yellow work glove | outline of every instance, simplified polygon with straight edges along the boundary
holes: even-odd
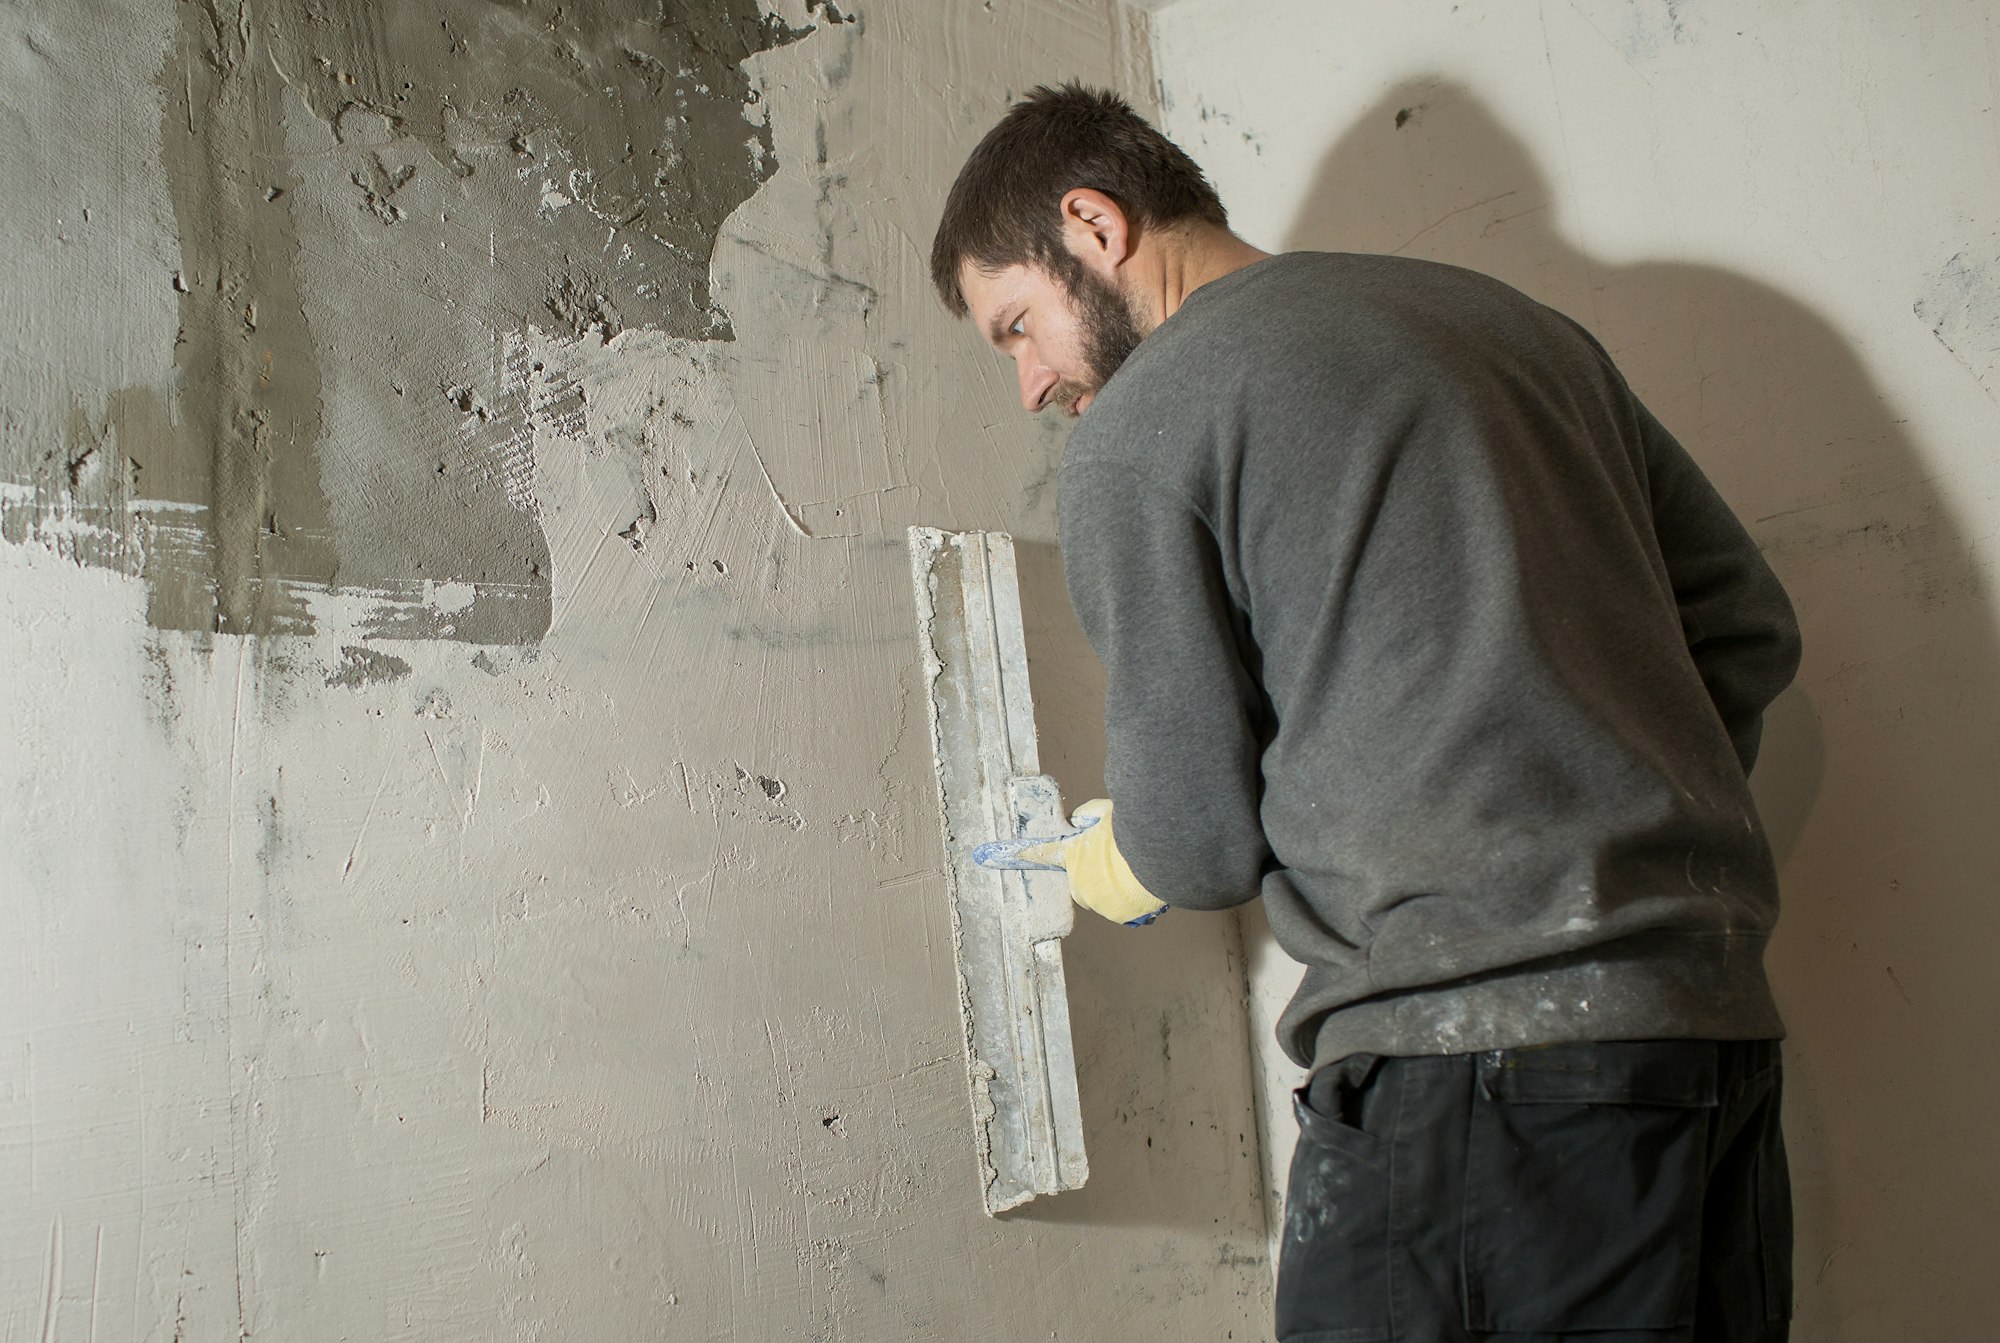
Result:
[[[1021,849],[1019,858],[1060,867],[1067,873],[1072,899],[1079,905],[1117,923],[1134,926],[1150,922],[1167,907],[1143,887],[1116,846],[1112,823],[1112,801],[1098,798],[1081,806],[1070,818],[1078,832],[1058,840]]]

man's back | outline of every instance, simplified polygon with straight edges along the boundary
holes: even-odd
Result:
[[[1296,253],[1261,262],[1196,290],[1106,384],[1071,440],[1060,491],[1065,565],[1082,622],[1109,669],[1107,774],[1125,854],[1146,886],[1170,904],[1216,908],[1263,894],[1278,940],[1309,969],[1283,1026],[1286,1046],[1303,1063],[1358,1053],[1434,1055],[1571,1039],[1770,1038],[1782,1032],[1760,965],[1776,906],[1775,876],[1745,781],[1762,709],[1793,674],[1798,644],[1788,601],[1727,508],[1580,328],[1492,279],[1417,260]]]

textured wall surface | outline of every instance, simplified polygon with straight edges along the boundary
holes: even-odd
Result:
[[[995,1222],[980,1215],[903,526],[1009,527],[1021,541],[1045,760],[1077,799],[1100,788],[1100,675],[1069,618],[1051,537],[1059,431],[1018,415],[1009,372],[929,296],[923,254],[948,177],[1012,92],[1063,74],[1151,88],[1143,24],[1113,0],[784,0],[582,0],[86,0],[0,7],[0,515],[0,1331],[8,1339],[1253,1339],[1269,1328],[1238,944],[1228,919],[1170,920],[1144,935],[1086,924],[1068,950],[1092,1184]]]
[[[1773,708],[1754,785],[1783,868],[1786,910],[1768,960],[1788,1021],[1788,1126],[1796,1188],[1799,1339],[1979,1341],[1994,1332],[1983,1284],[2000,1245],[1991,1208],[2000,1162],[1989,1134],[2000,1082],[1985,1060],[2000,1003],[1990,966],[2000,927],[2000,852],[1989,833],[2000,806],[2000,653],[1992,575],[2000,559],[2000,233],[1999,18],[1980,0],[1715,4],[1697,0],[1588,0],[1511,5],[1183,0],[1154,19],[1166,125],[1212,173],[1247,237],[1265,247],[1405,252],[1492,272],[1576,317],[1603,339],[1649,404],[1700,460],[1759,540],[1799,606],[1807,648],[1800,680]],[[1264,1016],[1296,979],[1251,938]],[[1292,1128],[1280,1118],[1271,1151],[1281,1164]],[[1277,1094],[1290,1065],[1271,1063],[1266,1094]]]

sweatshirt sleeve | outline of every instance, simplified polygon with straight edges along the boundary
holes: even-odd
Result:
[[[1646,458],[1647,481],[1655,533],[1668,573],[1689,651],[1747,775],[1756,760],[1764,711],[1796,674],[1802,652],[1795,613],[1783,587],[1734,513],[1672,435],[1641,404],[1638,408]]]
[[[1219,910],[1254,899],[1271,856],[1258,816],[1260,786],[1259,694],[1238,646],[1240,620],[1226,588],[1216,536],[1191,503],[1120,463],[1070,461],[1061,476],[1060,535],[1066,581],[1082,627],[1106,670],[1106,776],[1119,848],[1147,890],[1171,906]]]

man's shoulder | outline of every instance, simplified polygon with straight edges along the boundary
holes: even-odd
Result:
[[[1202,450],[1215,423],[1232,418],[1248,393],[1252,375],[1270,359],[1270,350],[1296,343],[1311,313],[1337,303],[1342,274],[1368,258],[1332,253],[1282,253],[1259,261],[1198,288],[1176,313],[1147,336],[1100,392],[1072,432],[1065,458],[1066,465],[1122,459],[1153,472],[1170,464],[1162,459]]]
[[[1101,426],[1130,419],[1176,421],[1196,410],[1241,397],[1258,374],[1295,380],[1304,364],[1330,373],[1359,355],[1370,364],[1382,356],[1384,342],[1396,342],[1410,312],[1451,307],[1453,294],[1474,289],[1508,290],[1496,280],[1460,268],[1418,259],[1358,253],[1288,252],[1268,257],[1203,286],[1141,343],[1100,395],[1091,412]]]
[[[1205,285],[1143,342],[1100,393],[1073,432],[1067,461],[1121,459],[1154,470],[1193,467],[1236,451],[1262,431],[1372,422],[1386,404],[1435,397],[1440,387],[1492,377],[1499,361],[1557,358],[1557,345],[1575,346],[1566,321],[1499,279],[1453,265],[1414,258],[1361,253],[1293,252],[1274,255]]]
[[[1324,251],[1294,251],[1274,254],[1201,287],[1191,295],[1176,320],[1183,315],[1206,318],[1237,307],[1267,304],[1274,300],[1323,297],[1328,294],[1388,294],[1445,289],[1477,288],[1501,292],[1516,292],[1497,278],[1454,264],[1416,257],[1376,253]]]
[[[1194,368],[1254,360],[1281,367],[1298,357],[1317,358],[1346,344],[1406,339],[1413,334],[1447,332],[1453,323],[1432,321],[1433,315],[1540,306],[1496,278],[1464,268],[1425,259],[1365,253],[1289,252],[1271,256],[1201,287],[1142,343],[1127,365],[1137,381],[1179,384]]]

